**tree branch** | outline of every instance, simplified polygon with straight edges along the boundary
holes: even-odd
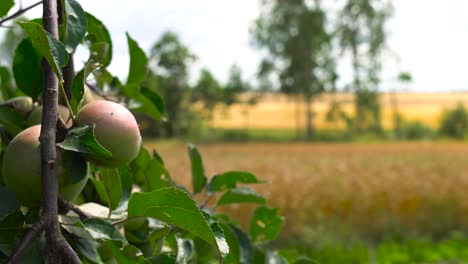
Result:
[[[7,263],[11,264],[15,264],[20,262],[20,258],[29,246],[44,230],[45,225],[41,218],[28,230],[28,231],[16,248],[13,253],[10,257]]]
[[[65,214],[71,211],[75,212],[80,218],[82,221],[90,217],[78,207],[72,203],[63,199],[64,198],[60,197],[58,199],[58,205],[60,214]]]
[[[45,255],[45,263],[62,263],[62,256],[67,257],[67,263],[81,263],[75,253],[64,239],[61,233],[58,218],[58,189],[56,141],[56,128],[58,117],[58,94],[59,80],[46,60],[43,60],[44,80],[43,103],[42,122],[40,138],[41,146],[42,176],[42,187],[43,191],[42,204],[42,218],[45,224],[45,234],[47,243]],[[58,23],[57,0],[44,0],[43,5],[43,22],[44,28],[53,38],[58,39]]]
[[[58,242],[57,244],[59,253],[61,255],[62,263],[80,264],[82,263],[76,253],[71,247],[66,240],[62,237]]]
[[[43,1],[40,1],[30,6],[23,9],[24,8],[21,8],[17,11],[11,15],[1,20],[0,21],[0,26],[4,23],[17,17],[29,10],[41,4],[42,4]]]

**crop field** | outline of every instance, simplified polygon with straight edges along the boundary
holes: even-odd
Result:
[[[268,198],[270,205],[279,207],[286,220],[284,229],[281,235],[282,241],[294,241],[307,244],[326,237],[331,232],[334,236],[349,237],[356,236],[371,241],[379,241],[396,234],[403,234],[407,237],[422,235],[437,239],[445,237],[451,230],[468,231],[468,143],[444,142],[433,143],[425,142],[418,143],[332,144],[218,144],[198,146],[203,156],[207,176],[233,169],[248,171],[271,183],[258,185],[256,189]],[[186,144],[173,141],[156,141],[146,143],[147,148],[154,148],[160,153],[173,177],[189,186],[191,181],[189,162],[186,153]],[[217,210],[228,212],[245,224],[252,206],[244,207],[221,207]]]
[[[257,105],[248,107],[241,105],[235,105],[227,109],[220,109],[215,114],[213,125],[220,128],[243,128],[245,127],[261,129],[294,129],[296,125],[296,115],[297,99],[293,100],[285,96],[281,95],[270,94],[263,97]],[[396,96],[397,105],[404,118],[408,120],[418,120],[423,122],[432,127],[437,127],[441,114],[444,109],[454,107],[457,103],[461,102],[468,106],[468,93],[398,93]],[[324,117],[329,108],[330,103],[334,98],[330,95],[323,95],[314,102],[313,107],[316,117],[316,127],[320,129],[329,129],[344,128],[344,122],[327,122]],[[392,98],[390,94],[386,93],[381,95],[382,113],[382,119],[384,127],[388,128],[392,127]],[[335,96],[336,101],[342,103],[343,110],[349,113],[353,113],[353,98],[351,94],[342,93]],[[304,127],[305,122],[304,105],[299,105],[299,126]]]

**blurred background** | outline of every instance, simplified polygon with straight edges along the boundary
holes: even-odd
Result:
[[[145,86],[159,93],[165,100],[166,122],[156,122],[142,115],[138,116],[147,147],[157,149],[175,179],[190,185],[189,162],[185,157],[186,143],[195,142],[203,154],[208,176],[227,170],[247,170],[270,182],[256,187],[285,217],[285,226],[277,245],[303,251],[321,263],[438,263],[442,260],[468,261],[468,200],[465,192],[468,187],[468,76],[465,72],[468,68],[468,2],[460,0],[433,1],[377,0],[287,0],[188,1],[176,0],[102,1],[80,0],[84,9],[99,18],[109,29],[113,42],[113,57],[109,71],[125,81],[129,62],[125,32],[129,32],[139,43],[150,59]],[[1,27],[0,64],[10,67],[12,54],[23,36],[19,27]],[[218,210],[230,213],[245,225],[251,208],[226,206]],[[83,50],[77,50],[75,60],[77,70],[89,55]],[[41,9],[34,9],[24,15],[30,18],[40,17]],[[35,2],[23,0],[24,7]]]

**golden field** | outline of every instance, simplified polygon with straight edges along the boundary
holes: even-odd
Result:
[[[321,230],[331,230],[338,234],[356,233],[371,239],[382,239],[384,234],[393,233],[400,231],[410,234],[442,235],[452,229],[468,230],[468,143],[438,143],[421,142],[417,143],[384,143],[366,144],[360,143],[338,144],[262,144],[258,143],[244,144],[215,144],[198,146],[203,156],[206,172],[208,176],[229,170],[242,170],[251,172],[272,183],[254,186],[256,189],[267,197],[271,206],[279,207],[286,220],[282,238],[292,241],[308,242],[319,237]],[[165,160],[166,166],[176,180],[190,188],[191,177],[186,145],[182,143],[161,141],[145,144],[149,148],[155,148]],[[219,207],[219,211],[228,211],[245,225],[252,206],[240,207]]]
[[[251,128],[272,129],[294,129],[296,126],[296,100],[292,100],[284,95],[274,94],[267,94],[261,99],[257,105],[246,108],[245,106],[235,105],[227,109],[220,109],[216,112],[212,123],[214,127],[225,128],[243,128],[247,126]],[[445,109],[455,106],[458,102],[462,102],[467,105],[468,103],[468,93],[463,93],[400,93],[396,94],[397,103],[400,111],[405,118],[409,120],[419,120],[433,127],[437,127],[441,113]],[[333,95],[323,95],[314,102],[313,109],[316,114],[315,125],[319,128],[343,128],[344,124],[326,122],[325,115],[329,108]],[[384,127],[388,128],[392,127],[392,119],[391,94],[384,92],[381,96],[383,123]],[[349,113],[353,113],[353,96],[349,93],[342,93],[335,95],[335,99],[343,104],[343,110]],[[299,107],[301,112],[299,122],[302,128],[305,124],[304,104]],[[247,118],[245,113],[248,113]]]

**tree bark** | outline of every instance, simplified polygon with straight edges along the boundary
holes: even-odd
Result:
[[[43,190],[42,207],[42,215],[45,222],[45,231],[47,243],[45,258],[46,263],[60,263],[60,259],[59,252],[57,252],[58,240],[61,235],[58,220],[58,207],[57,205],[58,189],[56,155],[56,150],[55,146],[56,138],[56,131],[58,100],[58,88],[59,82],[57,77],[48,63],[43,59],[43,67],[45,76],[44,81],[43,102],[42,123],[40,136],[42,165],[42,185]],[[58,39],[58,25],[57,2],[53,0],[45,0],[43,7],[43,17],[44,29],[49,32],[52,37]]]
[[[56,126],[58,118],[58,91],[59,81],[53,70],[46,60],[43,60],[44,78],[43,105],[42,120],[40,137],[41,149],[42,173],[42,186],[43,190],[42,205],[42,219],[45,225],[45,235],[47,243],[45,255],[45,263],[61,263],[62,259],[67,260],[67,263],[80,263],[79,259],[63,237],[61,233],[58,218],[58,195],[57,164],[56,141]],[[58,39],[58,23],[57,0],[44,0],[43,5],[43,22],[44,28],[53,38]]]

